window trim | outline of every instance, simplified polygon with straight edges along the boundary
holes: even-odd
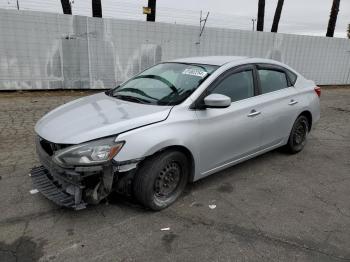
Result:
[[[299,76],[290,70],[282,66],[273,64],[265,63],[257,63],[259,64],[255,64],[257,70],[262,69],[279,71],[285,73],[288,83],[289,86],[287,87],[294,87],[295,84]],[[288,74],[288,72],[289,72],[295,76],[295,80],[293,84],[293,82],[290,78]],[[260,82],[260,79],[259,80]]]
[[[285,68],[285,70],[286,74],[289,79],[292,86],[294,87],[296,82],[297,82],[298,76],[298,75],[290,70]],[[292,79],[290,77],[288,73],[292,74],[295,78],[295,79],[293,82]]]
[[[267,64],[261,63],[257,64],[255,64],[257,81],[258,81],[258,85],[259,95],[263,95],[286,89],[287,89],[294,86],[295,83],[293,84],[287,72],[287,70],[294,74],[296,74],[287,69],[283,67],[278,65],[271,64],[265,63]],[[270,92],[266,93],[262,93],[260,76],[259,75],[259,70],[266,70],[275,71],[279,72],[284,73],[287,81],[287,87]]]
[[[190,110],[191,109],[203,110],[207,108],[204,105],[204,98],[212,91],[225,79],[231,75],[234,74],[246,71],[252,71],[253,81],[253,85],[254,93],[252,97],[246,98],[247,99],[252,98],[258,95],[259,95],[258,83],[256,67],[254,64],[243,64],[245,65],[241,65],[230,68],[225,71],[216,78],[201,94],[190,106]],[[245,100],[246,99],[244,99],[236,101],[230,103],[234,103]]]

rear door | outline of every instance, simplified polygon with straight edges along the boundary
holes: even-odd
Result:
[[[263,134],[261,144],[263,149],[280,145],[284,143],[289,134],[294,121],[297,116],[298,108],[300,104],[297,98],[297,92],[293,85],[293,81],[289,75],[290,72],[283,68],[278,66],[266,64],[257,65],[257,72],[259,87],[259,94],[260,100],[259,109],[262,113],[262,130]]]
[[[201,99],[212,93],[225,95],[231,98],[231,106],[227,108],[208,108],[196,111],[199,121],[199,140],[200,162],[202,177],[217,171],[258,150],[262,136],[261,127],[261,114],[255,109],[259,99],[255,95],[257,94],[256,83],[256,74],[253,66],[244,66],[229,71],[220,76],[209,88],[203,95]]]

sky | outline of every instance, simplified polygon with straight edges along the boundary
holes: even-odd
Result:
[[[200,17],[200,11],[203,10],[203,15],[210,12],[207,22],[207,26],[248,30],[252,30],[252,19],[256,18],[257,12],[258,0],[157,0],[157,10],[156,21],[161,22],[198,25]],[[329,16],[333,0],[285,0],[279,27],[279,32],[284,33],[314,35],[324,36],[326,33]],[[145,15],[142,14],[142,6],[147,6],[147,0],[102,0],[103,17],[130,19],[145,20]],[[27,10],[35,10],[62,13],[60,0],[18,0],[20,9]],[[350,0],[341,0],[335,35],[337,37],[346,37],[347,26],[350,22]],[[73,0],[72,6],[73,14],[80,15],[91,16],[91,0]],[[265,15],[265,31],[270,31],[273,18],[277,2],[277,0],[266,0]],[[0,0],[0,8],[17,8],[16,0]]]

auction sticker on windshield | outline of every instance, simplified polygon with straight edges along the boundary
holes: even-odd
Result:
[[[204,78],[207,74],[208,73],[204,71],[199,69],[192,68],[188,68],[186,69],[181,73],[183,74],[195,76],[200,76],[198,77]]]

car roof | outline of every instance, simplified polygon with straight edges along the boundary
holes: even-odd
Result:
[[[205,56],[201,57],[192,57],[176,59],[169,62],[189,63],[201,64],[214,65],[221,66],[227,63],[235,61],[240,60],[248,59],[250,57],[242,56]]]

